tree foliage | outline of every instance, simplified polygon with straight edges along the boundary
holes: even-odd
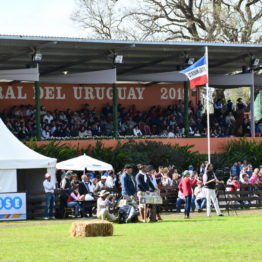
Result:
[[[262,1],[258,0],[134,0],[129,4],[124,0],[76,0],[78,6],[77,10],[73,13],[72,19],[84,29],[88,29],[92,37],[107,39],[124,39],[147,40],[182,40],[205,41],[236,42],[261,42],[262,5]]]

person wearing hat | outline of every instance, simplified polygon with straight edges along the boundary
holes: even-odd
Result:
[[[206,198],[205,191],[203,187],[203,182],[200,180],[197,181],[197,186],[194,190],[195,201],[195,205],[198,210],[198,212],[201,212],[206,206]]]
[[[126,164],[124,167],[124,171],[120,178],[121,186],[121,190],[122,196],[126,199],[130,198],[131,196],[135,196],[136,194],[136,184],[134,180],[132,175],[133,171],[133,166],[129,164]]]
[[[143,194],[143,193],[148,192],[149,192],[151,188],[153,191],[157,191],[157,190],[154,186],[149,178],[146,173],[146,166],[142,164],[137,165],[137,167],[139,170],[139,171],[136,176],[137,194],[139,201]],[[140,215],[143,221],[146,222],[146,216],[147,212],[146,205],[140,203],[139,207]]]
[[[184,196],[185,198],[185,205],[184,212],[185,218],[189,219],[190,217],[190,212],[192,197],[192,188],[197,182],[195,175],[191,181],[190,176],[190,172],[187,170],[186,169],[183,173],[183,178],[180,182],[178,186],[179,189]]]
[[[105,190],[109,189],[108,188],[106,184],[107,176],[102,175],[100,180],[96,185],[94,191],[94,193],[97,195],[99,195],[100,191]]]
[[[67,171],[64,178],[62,180],[60,184],[61,189],[64,189],[65,190],[70,194],[72,190],[71,182],[72,176],[72,171]]]
[[[43,183],[43,185],[45,193],[45,197],[46,201],[45,206],[44,219],[53,219],[55,218],[53,214],[54,199],[54,195],[55,185],[51,180],[51,175],[48,173],[45,174],[45,179]]]
[[[112,214],[109,212],[109,208],[112,203],[109,198],[110,198],[110,194],[108,191],[104,190],[102,190],[99,195],[99,197],[97,201],[97,218],[102,220],[115,221],[116,221],[117,218]]]

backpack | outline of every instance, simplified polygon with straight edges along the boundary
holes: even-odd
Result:
[[[119,224],[128,223],[136,223],[138,220],[139,211],[138,208],[131,205],[126,205],[121,207],[120,206],[118,213],[118,222]]]

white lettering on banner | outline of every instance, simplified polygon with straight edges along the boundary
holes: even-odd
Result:
[[[23,96],[23,92],[22,92],[24,87],[22,86],[17,86],[18,96],[17,94],[17,99],[27,99],[27,94],[24,94]]]
[[[57,96],[56,99],[63,100],[66,98],[65,94],[62,95],[61,90],[62,92],[62,87],[56,87],[57,92]]]
[[[7,99],[15,99],[16,98],[14,94],[13,87],[12,86],[8,86],[5,97]]]
[[[112,88],[110,87],[111,88],[107,88],[106,93],[107,99],[112,100],[113,99]]]
[[[145,89],[144,87],[142,88],[136,88],[136,89],[138,93],[138,98],[139,100],[143,100],[143,93]]]
[[[104,98],[104,89],[106,88],[102,87],[97,87],[95,88],[96,94],[96,99],[101,100],[105,99]]]
[[[134,88],[130,88],[128,96],[126,99],[129,100],[136,100],[137,98],[135,94],[135,92]]]
[[[124,100],[126,96],[126,92],[127,88],[125,87],[121,88],[118,88],[118,97],[120,100]]]
[[[0,99],[4,99],[3,92],[2,94],[3,90],[3,89],[0,85]]]
[[[181,88],[168,88],[164,87],[160,89],[161,96],[160,99],[163,100],[173,100],[177,98],[178,100],[182,99],[182,92]]]
[[[82,98],[82,87],[73,87],[73,90],[74,98],[78,100]]]
[[[54,87],[47,87],[49,86],[45,87],[46,95],[45,94],[45,99],[50,100],[51,99],[55,99],[54,92]]]
[[[84,99],[90,100],[94,100],[95,98],[93,94],[94,89],[91,87],[84,87],[85,91],[85,95]]]

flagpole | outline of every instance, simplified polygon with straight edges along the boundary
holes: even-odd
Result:
[[[207,116],[207,138],[208,156],[208,163],[211,163],[211,158],[210,141],[210,120],[209,103],[209,80],[208,63],[208,48],[206,45],[205,49],[206,65],[206,67],[208,80],[206,84],[206,98]]]

